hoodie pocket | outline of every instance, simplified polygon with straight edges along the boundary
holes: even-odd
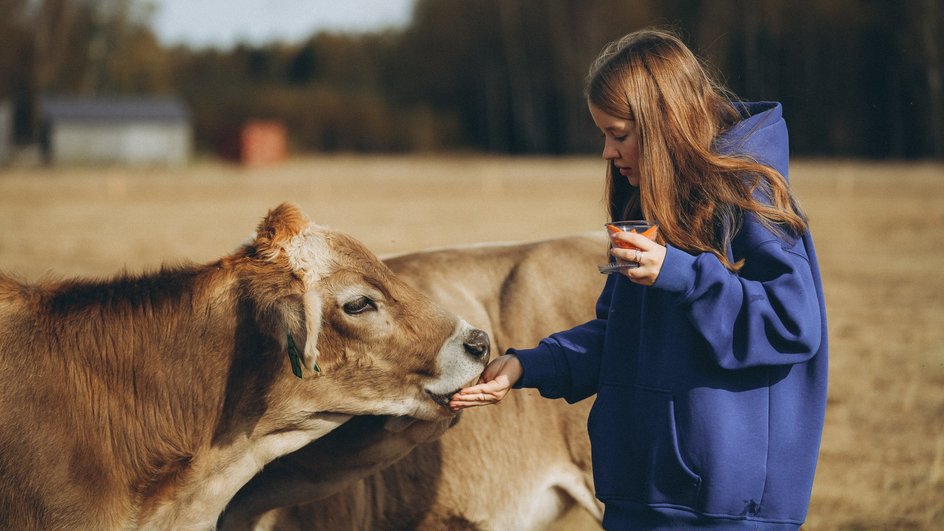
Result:
[[[695,507],[702,479],[684,461],[680,453],[675,418],[674,400],[670,392],[643,387],[601,386],[589,422],[593,462],[597,493],[602,498],[626,498],[649,504],[665,504]]]

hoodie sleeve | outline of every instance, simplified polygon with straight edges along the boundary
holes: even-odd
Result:
[[[768,365],[786,365],[807,361],[819,351],[822,334],[822,322],[817,287],[802,237],[791,243],[774,238],[757,244],[745,254],[746,264],[737,275],[726,269],[716,257],[708,253],[693,256],[669,245],[661,272],[653,288],[669,292],[707,343],[709,351],[715,362],[724,368],[735,369]]]
[[[519,388],[537,388],[545,398],[563,398],[573,404],[596,393],[598,383],[606,326],[606,322],[612,296],[615,275],[610,275],[596,304],[596,318],[569,330],[553,334],[542,340],[534,349],[509,349],[508,353],[516,355],[520,361],[524,370],[522,377],[514,387]]]

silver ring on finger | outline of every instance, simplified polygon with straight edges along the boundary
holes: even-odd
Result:
[[[638,264],[640,264],[642,259],[643,254],[640,250],[636,249],[635,254],[634,261]]]

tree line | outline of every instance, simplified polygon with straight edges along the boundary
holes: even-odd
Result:
[[[368,151],[386,152],[471,150],[500,153],[566,154],[595,152],[600,144],[581,97],[587,67],[604,44],[630,31],[649,26],[671,27],[714,68],[719,78],[742,99],[783,101],[795,155],[900,158],[944,157],[944,2],[940,0],[822,0],[807,3],[771,0],[416,0],[411,22],[401,29],[355,34],[319,32],[299,43],[241,44],[227,50],[161,46],[150,28],[151,9],[145,0],[0,0],[0,99],[14,102],[16,139],[21,143],[35,142],[39,134],[38,100],[44,95],[176,94],[189,104],[198,146],[210,151],[222,133],[252,118],[284,121],[297,152]]]

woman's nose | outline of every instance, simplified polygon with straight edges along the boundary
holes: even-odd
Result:
[[[605,143],[604,148],[602,153],[602,157],[606,160],[613,160],[619,158],[619,154],[618,151],[607,143]]]

